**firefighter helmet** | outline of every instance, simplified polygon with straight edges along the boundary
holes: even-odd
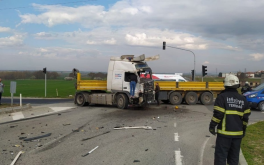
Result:
[[[240,86],[238,77],[234,75],[227,75],[224,81],[224,86],[228,88],[238,88]]]

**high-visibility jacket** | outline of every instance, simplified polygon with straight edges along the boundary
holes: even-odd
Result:
[[[248,125],[249,116],[251,113],[248,102],[247,101],[243,96],[238,93],[236,89],[227,88],[219,94],[215,101],[214,108],[214,113],[210,123],[210,127],[214,127],[217,126],[217,134],[221,136],[236,138],[242,138],[243,136],[243,128]]]

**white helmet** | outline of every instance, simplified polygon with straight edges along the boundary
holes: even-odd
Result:
[[[225,87],[229,87],[238,88],[239,86],[239,80],[237,76],[233,75],[227,75],[224,81],[224,85]]]
[[[246,80],[245,84],[249,84],[248,80],[247,82]]]

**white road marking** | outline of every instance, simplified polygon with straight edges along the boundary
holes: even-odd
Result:
[[[24,118],[24,116],[22,112],[18,112],[10,114],[12,115],[13,120],[16,120]]]
[[[65,110],[75,108],[73,107],[48,107],[50,108],[54,111],[56,112],[63,111]]]
[[[178,126],[176,125],[178,124],[174,123],[174,127]]]
[[[201,153],[200,158],[199,165],[203,165],[203,158],[205,147],[207,143],[210,138],[210,137],[206,139],[203,144],[201,149]]]
[[[181,151],[179,150],[180,151],[175,151],[175,164],[178,165],[182,165],[182,157],[184,156],[181,156]]]
[[[179,138],[178,133],[174,133],[174,139],[175,141],[179,141]]]

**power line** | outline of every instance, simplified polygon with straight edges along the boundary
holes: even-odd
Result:
[[[83,1],[74,1],[61,3],[47,4],[44,5],[60,5],[69,4],[78,3],[92,1],[97,1],[95,0],[87,0]],[[31,6],[24,6],[22,7],[8,8],[0,8],[0,11],[5,10],[20,9],[33,7]]]

